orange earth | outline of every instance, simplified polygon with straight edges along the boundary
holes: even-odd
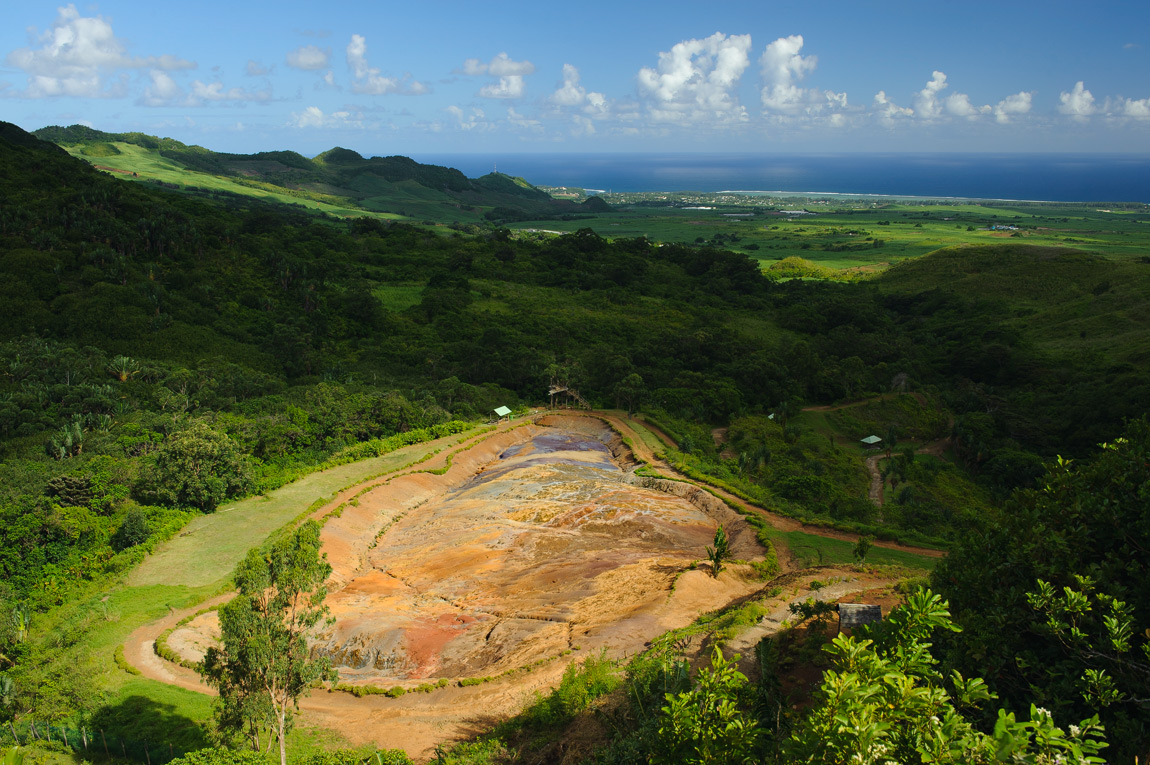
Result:
[[[763,586],[737,565],[715,580],[702,560],[720,522],[729,530],[734,558],[758,559],[763,553],[750,529],[726,504],[691,484],[636,476],[630,451],[601,419],[550,414],[518,427],[506,426],[457,450],[448,462],[441,457],[410,472],[344,492],[338,515],[326,506],[322,548],[332,566],[327,603],[335,622],[314,642],[313,650],[331,657],[342,683],[411,688],[444,678],[452,683],[429,693],[409,693],[399,698],[318,691],[302,701],[303,724],[337,729],[350,743],[404,748],[414,756],[428,757],[436,744],[472,735],[495,720],[519,710],[535,693],[554,686],[568,662],[602,650],[615,657],[634,654],[666,630],[687,625],[699,614],[755,593]],[[151,678],[207,692],[194,672],[162,661],[151,652],[154,638],[184,616],[184,611],[136,631],[125,646],[126,658]],[[174,630],[167,644],[186,659],[198,660],[219,629],[213,612]],[[479,685],[460,687],[453,681],[465,678],[493,678]],[[427,471],[443,465],[448,468],[441,476]]]

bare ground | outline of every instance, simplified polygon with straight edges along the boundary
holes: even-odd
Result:
[[[580,617],[564,621],[562,642],[542,643],[548,650],[561,644],[576,649],[569,655],[477,685],[462,687],[453,684],[429,693],[409,693],[397,699],[380,696],[355,697],[347,693],[319,691],[302,700],[303,724],[336,730],[351,743],[403,748],[415,757],[428,758],[437,744],[470,737],[520,709],[538,693],[556,686],[567,663],[600,648],[617,657],[640,651],[646,641],[667,630],[689,624],[699,613],[745,599],[761,589],[734,566],[715,580],[702,569],[687,570],[682,555],[663,552],[619,564],[596,574],[595,598],[574,599],[569,609]],[[325,539],[325,548],[337,566],[332,582],[335,591],[344,591],[360,575],[380,570],[364,540],[376,541],[382,527],[399,515],[415,510],[438,494],[454,491],[489,466],[491,453],[517,441],[523,434],[509,433],[523,423],[501,423],[494,435],[474,438],[455,450],[451,467],[440,477],[425,472],[447,466],[448,451],[421,464],[346,491],[314,515],[320,519],[342,505],[342,513]],[[148,678],[204,693],[212,693],[194,672],[162,660],[153,652],[154,640],[163,632],[194,611],[228,600],[226,595],[168,616],[133,632],[125,644],[125,658]],[[589,417],[608,424],[629,440],[635,456],[663,474],[686,481],[651,451],[624,417],[609,413],[571,413],[563,418]],[[187,658],[196,659],[214,634],[213,617],[201,616],[168,637],[169,646]],[[853,541],[858,535],[806,525],[749,504],[713,486],[710,490],[764,517],[773,527]],[[856,575],[824,592],[822,596],[887,588],[890,580]],[[444,650],[443,630],[433,623],[412,642],[417,655],[420,643],[429,643],[428,656]],[[769,618],[742,639],[745,644],[777,628],[779,619]],[[509,656],[490,665],[499,670],[523,665],[530,654]],[[940,551],[876,541],[877,546],[901,549],[937,557]],[[406,679],[395,677],[395,684],[410,685],[432,675],[409,671]],[[790,568],[787,550],[779,549],[779,558],[785,572]],[[674,442],[657,428],[644,425],[667,443]],[[787,605],[780,599],[771,616]],[[627,595],[628,603],[620,607],[619,595]],[[421,533],[412,527],[408,537]]]

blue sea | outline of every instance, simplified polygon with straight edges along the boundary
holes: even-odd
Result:
[[[457,168],[470,178],[487,174],[497,167],[499,172],[522,177],[536,185],[581,187],[586,189],[621,192],[660,191],[746,191],[910,197],[1027,200],[1037,201],[1150,202],[1150,155],[1086,154],[836,154],[772,155],[764,154],[458,154],[414,155],[417,161]]]

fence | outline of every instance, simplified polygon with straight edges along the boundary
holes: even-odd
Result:
[[[150,765],[165,765],[172,760],[187,753],[186,749],[176,748],[170,743],[130,739],[107,734],[101,729],[93,729],[83,726],[78,728],[28,721],[19,725],[10,723],[0,731],[0,741],[14,740],[17,745],[26,745],[34,741],[50,742],[89,757],[101,757],[127,759]]]

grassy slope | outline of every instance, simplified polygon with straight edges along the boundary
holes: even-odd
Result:
[[[295,195],[286,190],[266,184],[241,183],[237,179],[190,170],[174,160],[162,156],[158,153],[133,144],[118,142],[114,144],[120,154],[105,155],[101,152],[88,154],[89,145],[82,144],[66,147],[70,154],[102,168],[110,168],[118,178],[142,181],[157,181],[186,188],[198,188],[253,197],[266,201],[295,205],[341,217],[355,217],[370,214],[366,210],[335,197],[327,201],[318,201],[308,196]],[[402,219],[400,215],[373,211],[372,216],[384,219]]]
[[[226,589],[233,568],[247,552],[305,512],[313,502],[376,475],[416,463],[426,455],[467,438],[470,432],[412,446],[382,456],[315,473],[267,494],[231,504],[215,514],[202,516],[133,571],[126,581],[47,616],[43,628],[62,627],[79,614],[99,614],[86,638],[86,648],[107,664],[102,683],[108,695],[104,723],[111,731],[120,726],[134,738],[162,741],[184,748],[207,745],[199,722],[210,718],[212,700],[207,696],[131,675],[116,668],[110,657],[132,631],[169,613],[173,609],[189,608]],[[301,729],[292,735],[308,740],[318,733]],[[307,741],[301,741],[301,750],[307,751]]]
[[[1038,347],[1062,354],[1096,354],[1111,362],[1146,363],[1150,356],[1150,264],[1136,260],[1118,261],[1072,249],[1005,245],[983,247],[946,249],[926,258],[891,269],[877,281],[882,290],[907,296],[934,288],[968,297],[1001,301],[1006,324],[1024,331]]]

